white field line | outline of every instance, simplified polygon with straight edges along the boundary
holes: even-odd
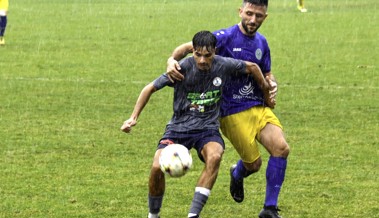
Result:
[[[90,80],[78,78],[72,79],[68,78],[60,79],[55,78],[39,77],[34,78],[28,77],[17,77],[13,78],[5,78],[5,80],[12,80],[33,81],[58,82],[66,82],[87,83],[109,83],[126,84],[130,83],[137,84],[147,84],[152,81],[130,80]],[[326,85],[304,85],[278,84],[279,88],[292,88],[292,87],[296,88],[317,89],[321,88],[330,89],[354,89],[358,90],[371,89],[379,89],[379,86],[356,86]]]

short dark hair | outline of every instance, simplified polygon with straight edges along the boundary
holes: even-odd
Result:
[[[255,5],[262,5],[268,7],[268,0],[243,0],[243,5],[246,5],[244,4],[249,3]]]
[[[217,39],[216,38],[210,31],[200,31],[195,34],[192,40],[193,47],[194,49],[206,47],[207,50],[209,51],[216,48]]]

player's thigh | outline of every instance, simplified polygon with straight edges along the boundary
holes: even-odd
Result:
[[[255,138],[260,128],[259,125],[259,119],[256,113],[254,108],[253,108],[220,119],[221,127],[222,132],[228,139],[236,150],[240,156],[243,161],[247,163],[252,163],[260,157],[260,153],[258,145]]]
[[[222,145],[219,142],[211,141],[207,143],[206,143],[203,148],[201,152],[201,153],[205,160],[206,161],[210,159],[221,159],[222,155],[224,151],[224,149]]]
[[[223,139],[219,131],[217,130],[208,130],[203,133],[201,138],[195,143],[195,149],[197,150],[199,158],[203,161],[206,162],[210,160],[211,159],[217,160],[221,160],[221,158],[225,148],[225,144]]]
[[[260,143],[264,146],[271,155],[276,156],[282,156],[286,157],[287,156],[289,151],[289,147],[285,139],[285,137],[283,131],[279,126],[269,123],[267,123],[265,127],[262,130],[260,134],[259,139]]]

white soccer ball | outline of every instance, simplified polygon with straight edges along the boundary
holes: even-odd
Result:
[[[159,162],[161,170],[172,177],[180,177],[186,174],[192,166],[192,157],[190,152],[185,146],[178,144],[170,144],[162,150],[162,151],[159,158]]]

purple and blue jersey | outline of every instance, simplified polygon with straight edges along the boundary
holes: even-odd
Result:
[[[263,74],[271,72],[271,63],[270,50],[266,38],[258,32],[253,36],[245,36],[240,30],[238,24],[225,29],[218,30],[213,33],[217,39],[217,55],[248,61],[255,63],[261,68]],[[221,106],[221,117],[228,116],[258,105],[264,105],[263,94],[257,83],[253,79],[251,76],[243,75],[236,75],[226,82],[222,96],[223,100]]]

